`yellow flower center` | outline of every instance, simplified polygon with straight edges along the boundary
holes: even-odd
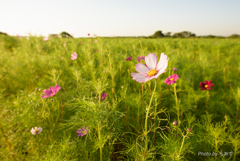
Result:
[[[170,81],[173,81],[174,79],[175,78],[171,78]]]
[[[80,133],[85,134],[86,130],[85,130]]]
[[[205,88],[208,88],[208,85],[205,85]]]
[[[157,74],[157,70],[153,69],[148,72],[148,76],[153,76]]]
[[[35,129],[35,133],[38,133],[39,132],[38,128],[36,131]]]

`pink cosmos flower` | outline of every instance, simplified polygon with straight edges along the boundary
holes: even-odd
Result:
[[[93,51],[95,52],[99,51],[97,50],[97,49]]]
[[[173,70],[176,71],[177,71],[177,68],[174,67]]]
[[[42,39],[44,40],[42,41],[48,41],[49,40],[48,37],[46,37]]]
[[[60,85],[56,85],[55,87],[51,87],[47,90],[48,89],[43,90],[43,92],[45,95],[40,96],[44,99],[45,98],[54,96],[54,95],[62,88],[58,86]]]
[[[131,61],[132,60],[132,56],[131,58],[130,56],[126,58],[127,61]]]
[[[84,137],[82,136],[86,135],[89,130],[87,126],[86,129],[84,125],[81,130],[81,128],[77,131],[75,131],[79,134],[76,136],[80,137],[78,136]]]
[[[134,78],[133,79],[140,83],[142,83],[155,78],[156,80],[158,76],[163,73],[167,71],[164,70],[166,69],[168,65],[168,60],[170,59],[167,59],[167,55],[164,55],[164,53],[161,53],[160,61],[158,62],[157,56],[154,54],[150,53],[149,55],[145,57],[146,66],[140,63],[137,64],[135,68],[139,73],[133,73],[130,75]]]
[[[201,90],[208,90],[206,89],[211,90],[211,88],[209,88],[215,84],[211,84],[211,80],[207,81],[206,80],[203,84],[202,82],[199,83]]]
[[[90,33],[88,33],[88,36],[90,36]]]
[[[71,56],[71,60],[73,60],[77,59],[77,55],[74,51],[73,54]]]
[[[140,64],[141,62],[141,60],[145,60],[145,56],[141,56],[137,58],[137,60]]]
[[[101,96],[101,101],[105,99],[106,99],[107,95],[107,94],[103,92]]]
[[[38,48],[41,50],[41,47]]]
[[[20,40],[21,38],[21,36],[17,34],[17,36]]]
[[[176,83],[176,80],[180,77],[176,74],[174,74],[170,76],[163,82],[166,83],[168,85]]]
[[[96,43],[98,41],[96,40],[93,42]]]

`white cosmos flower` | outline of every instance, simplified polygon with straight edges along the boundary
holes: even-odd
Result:
[[[42,128],[41,127],[37,128],[39,127],[35,127],[35,129],[33,128],[31,129],[31,133],[34,135],[38,134],[42,132]]]
[[[166,55],[163,53],[161,53],[160,61],[158,62],[157,56],[154,54],[150,53],[149,55],[145,57],[145,59],[146,65],[140,64],[142,63],[138,63],[135,68],[139,73],[132,73],[131,75],[135,81],[142,83],[152,79],[157,79],[158,76],[163,73],[167,71],[164,70],[166,69],[168,65],[168,60],[170,59],[167,59],[167,55]]]

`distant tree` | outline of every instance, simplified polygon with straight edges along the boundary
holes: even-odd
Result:
[[[175,33],[174,32],[173,37],[178,37],[185,38],[192,37],[196,37],[196,34],[192,33],[188,31],[182,31],[184,32]]]
[[[240,35],[236,34],[232,34],[232,35],[228,37],[230,38],[240,38]]]
[[[148,37],[153,38],[155,38],[164,37],[164,33],[163,35],[162,31],[157,31],[152,35]]]
[[[59,36],[58,34],[49,34],[49,37],[56,38],[60,37]]]
[[[163,35],[166,37],[171,37],[171,32],[168,32]]]
[[[59,34],[62,38],[73,38],[73,36],[68,33],[64,31]]]
[[[206,38],[215,38],[217,36],[211,35],[207,35]]]
[[[4,35],[7,36],[8,34],[0,31],[0,35]]]

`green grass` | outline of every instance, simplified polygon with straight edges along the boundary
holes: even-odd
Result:
[[[0,36],[0,43],[0,135],[0,160],[56,160],[103,161],[120,159],[125,160],[170,160],[240,160],[240,123],[239,119],[240,81],[240,39],[182,39],[104,38],[59,39],[54,37],[45,43],[40,37],[19,38]],[[169,58],[167,71],[156,79],[156,89],[154,93],[154,79],[143,84],[132,79],[131,73],[136,72],[137,56],[146,56],[150,53],[155,53],[159,59],[161,53],[165,53]],[[43,90],[57,84],[62,88],[55,96],[44,99],[41,98]],[[209,92],[200,90],[199,83],[210,79],[214,85]],[[164,82],[166,78],[175,73],[180,77],[175,85],[167,86]],[[76,131],[86,125],[90,129],[86,136],[78,137]],[[43,131],[37,135],[31,135],[31,127],[42,127]],[[103,92],[107,93],[107,98],[100,102],[98,98]],[[218,153],[218,156],[204,156],[200,152],[207,153]],[[75,61],[70,59],[74,51],[79,55]],[[145,124],[147,108],[149,112],[146,129]],[[129,56],[133,56],[132,62],[124,60]],[[178,120],[178,126],[172,126],[173,120]],[[187,128],[191,128],[192,132],[187,134]],[[177,67],[177,71],[172,71],[173,67]],[[166,130],[166,126],[172,130]]]

